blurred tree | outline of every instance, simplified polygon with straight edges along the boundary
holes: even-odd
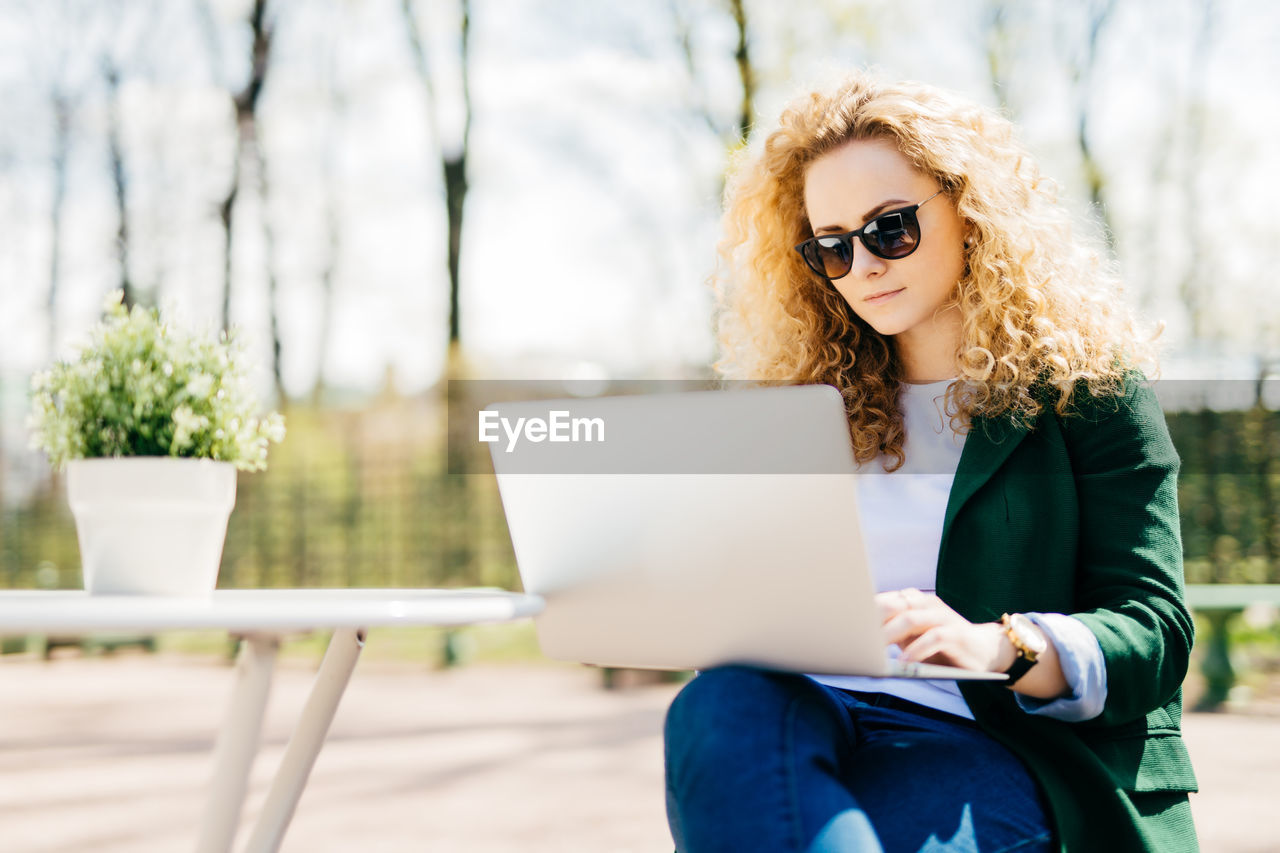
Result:
[[[126,70],[150,77],[157,52],[154,42],[156,21],[163,16],[157,0],[112,0],[100,7],[107,20],[99,63],[106,93],[106,139],[117,223],[114,244],[119,271],[119,287],[124,295],[124,303],[128,308],[141,301],[154,302],[154,294],[145,294],[137,284],[131,270],[132,232],[130,225],[131,212],[134,202],[130,197],[130,171],[124,141],[124,119],[120,94],[122,81]]]
[[[748,137],[754,119],[756,83],[756,73],[752,63],[749,47],[747,18],[744,0],[728,0],[730,12],[734,22],[737,38],[734,56],[741,88],[741,98],[736,131],[737,138],[745,142]]]
[[[276,22],[267,17],[268,0],[253,0],[247,19],[251,35],[249,75],[242,88],[231,94],[237,134],[227,191],[218,207],[224,235],[223,280],[221,323],[223,330],[230,329],[234,221],[240,192],[246,184],[256,190],[260,204],[262,230],[265,249],[273,380],[278,400],[286,399],[282,378],[278,301],[278,278],[276,272],[274,235],[269,212],[270,193],[267,166],[260,140],[258,106],[270,69]],[[207,0],[201,0],[200,8],[206,45],[218,79],[222,78],[224,61],[220,35],[215,16]]]
[[[1177,263],[1163,243],[1173,230],[1180,205],[1159,203],[1171,194],[1181,196],[1177,168],[1177,143],[1183,119],[1178,104],[1183,88],[1180,80],[1178,50],[1160,51],[1157,65],[1148,72],[1156,79],[1164,79],[1179,84],[1152,88],[1148,96],[1159,104],[1154,121],[1160,129],[1155,135],[1155,141],[1145,158],[1145,170],[1132,169],[1131,174],[1139,174],[1149,179],[1145,193],[1148,202],[1141,217],[1129,221],[1126,228],[1126,286],[1132,289],[1144,314],[1154,315],[1161,310],[1162,299],[1168,289],[1167,283],[1177,275],[1170,269]],[[1172,18],[1161,21],[1166,30],[1153,34],[1169,43],[1174,42],[1178,24]],[[1145,0],[1143,15],[1160,15],[1167,8],[1162,0]]]
[[[446,412],[465,411],[461,381],[468,376],[460,334],[460,284],[461,240],[466,199],[469,187],[467,174],[472,118],[470,51],[471,9],[469,0],[459,0],[457,39],[459,90],[461,121],[456,137],[449,138],[445,132],[419,10],[413,0],[402,0],[401,9],[414,66],[426,96],[426,113],[431,137],[436,140],[444,190],[447,225],[448,276],[449,300],[447,359],[445,372]],[[448,418],[445,446],[446,465],[442,485],[444,510],[449,521],[442,527],[445,578],[463,577],[471,570],[473,551],[471,539],[472,501],[469,492],[469,475],[474,466],[471,457],[477,447],[462,417]]]
[[[724,194],[728,161],[734,152],[746,146],[754,121],[756,96],[760,73],[754,64],[749,29],[748,11],[743,0],[714,0],[717,15],[727,12],[733,26],[734,40],[733,58],[740,95],[736,110],[731,113],[719,107],[706,91],[699,65],[705,60],[699,57],[693,39],[694,26],[689,17],[688,5],[678,0],[672,0],[670,9],[674,26],[689,83],[691,107],[698,120],[719,140],[725,154],[714,177],[714,187],[709,207],[712,214],[718,217]],[[696,162],[690,162],[689,167],[696,183],[705,186],[705,173]],[[660,248],[650,254],[651,264],[660,265],[668,253]],[[664,270],[654,279],[659,283],[670,282],[669,287],[675,287],[675,278]],[[656,238],[662,233],[661,222],[650,221],[648,232]],[[730,124],[723,119],[726,114],[734,116]],[[722,62],[724,57],[716,56],[714,62]]]
[[[96,4],[82,0],[66,0],[60,3],[39,4],[29,3],[22,6],[30,36],[23,43],[27,68],[38,87],[46,87],[52,122],[49,156],[52,184],[49,212],[50,237],[45,315],[48,356],[56,357],[61,332],[59,310],[64,282],[64,256],[67,240],[66,225],[73,138],[77,129],[77,113],[89,95],[92,78],[97,71],[93,64],[98,55],[98,45],[91,39],[100,33],[85,24],[100,24],[100,10]]]
[[[130,276],[129,253],[129,233],[128,188],[123,147],[121,139],[120,71],[109,51],[103,60],[103,78],[107,88],[107,141],[117,218],[117,230],[114,242],[119,266],[120,284],[125,306],[131,308],[137,301],[137,294]]]
[[[1009,22],[1009,0],[990,0],[981,17],[981,35],[991,87],[1000,108],[1006,115],[1013,115],[1009,99],[1009,81],[1012,49]]]
[[[64,210],[67,192],[67,177],[74,97],[65,90],[61,81],[56,81],[49,94],[54,122],[51,161],[53,188],[50,210],[50,230],[51,234],[46,312],[48,351],[51,359],[56,355],[58,336],[58,299],[62,273],[61,264],[64,236]]]
[[[1185,229],[1184,238],[1188,253],[1188,259],[1178,286],[1179,293],[1187,311],[1193,341],[1204,341],[1209,334],[1209,325],[1205,310],[1205,290],[1209,287],[1207,263],[1202,224],[1198,216],[1204,202],[1201,191],[1201,178],[1205,165],[1204,149],[1207,130],[1209,97],[1206,70],[1209,65],[1213,47],[1216,16],[1215,0],[1198,0],[1196,7],[1199,14],[1193,30],[1185,119],[1182,125],[1185,133],[1181,184],[1185,193],[1184,216]]]
[[[348,96],[344,88],[339,63],[344,4],[338,3],[336,9],[323,74],[323,87],[328,107],[324,114],[321,135],[321,181],[323,188],[324,237],[322,250],[324,254],[320,276],[321,292],[319,326],[316,347],[316,374],[311,396],[312,404],[317,406],[324,397],[326,386],[326,369],[332,333],[335,280],[336,271],[340,263],[343,249],[339,213],[338,160],[346,142],[343,131],[348,105]]]
[[[743,0],[717,0],[733,21],[735,36],[733,59],[740,88],[740,97],[733,124],[726,127],[720,118],[721,111],[715,108],[701,85],[702,75],[698,72],[699,61],[693,39],[693,26],[689,18],[687,5],[677,0],[672,0],[670,8],[685,67],[694,93],[694,110],[707,127],[722,140],[727,150],[733,150],[745,144],[753,124],[758,73],[752,61],[748,25],[748,14]]]
[[[1265,400],[1265,387],[1269,378],[1280,375],[1280,358],[1261,360],[1256,381],[1252,416],[1259,425],[1254,458],[1250,470],[1256,472],[1256,498],[1260,520],[1260,550],[1266,562],[1270,579],[1274,580],[1280,572],[1280,513],[1276,493],[1280,470],[1276,467],[1280,458],[1280,431],[1275,427],[1280,418],[1268,411]]]
[[[468,188],[467,170],[472,119],[472,105],[470,93],[470,0],[459,0],[460,21],[458,35],[460,97],[461,101],[461,126],[456,138],[446,138],[440,118],[440,108],[418,9],[414,0],[402,0],[401,8],[415,69],[426,94],[429,129],[437,143],[444,188],[447,225],[449,292],[449,332],[448,341],[451,359],[457,358],[460,341],[460,300],[459,277],[462,227]]]
[[[1099,45],[1104,31],[1112,17],[1116,5],[1115,0],[1088,0],[1080,4],[1071,4],[1060,9],[1067,14],[1083,15],[1082,30],[1065,24],[1057,29],[1066,39],[1075,39],[1074,33],[1082,33],[1079,42],[1067,41],[1063,46],[1074,97],[1076,140],[1080,155],[1082,172],[1091,207],[1103,227],[1103,237],[1114,251],[1117,237],[1112,217],[1106,201],[1106,178],[1095,152],[1092,136],[1092,118],[1095,94],[1096,72],[1099,62]]]
[[[1205,343],[1208,327],[1203,295],[1207,270],[1201,224],[1198,215],[1203,200],[1200,189],[1207,116],[1206,68],[1213,44],[1214,0],[1199,0],[1199,19],[1193,29],[1186,118],[1183,124],[1185,136],[1181,183],[1184,191],[1185,239],[1188,257],[1178,289],[1187,311],[1192,342]],[[1210,553],[1210,565],[1214,581],[1228,580],[1225,553],[1217,546],[1226,532],[1227,494],[1230,488],[1231,473],[1220,461],[1226,443],[1235,444],[1217,427],[1223,420],[1206,411],[1201,414],[1201,440],[1205,442],[1210,459],[1204,475],[1204,495],[1201,519],[1214,545]]]

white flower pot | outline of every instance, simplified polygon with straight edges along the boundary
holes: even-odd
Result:
[[[215,586],[230,513],[235,503],[236,471],[233,463],[160,457],[131,457],[73,460],[67,464],[67,495],[76,524],[86,589],[90,594],[199,596],[211,594]]]

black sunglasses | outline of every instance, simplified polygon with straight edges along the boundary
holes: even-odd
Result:
[[[918,249],[921,233],[916,211],[943,191],[939,190],[920,203],[881,214],[857,230],[838,234],[825,234],[813,237],[795,246],[809,267],[817,274],[829,280],[841,278],[851,272],[853,260],[853,240],[857,237],[874,256],[891,260],[905,258]]]

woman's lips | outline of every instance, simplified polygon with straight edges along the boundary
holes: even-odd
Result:
[[[869,304],[879,304],[888,301],[901,292],[906,288],[899,288],[894,290],[881,292],[865,298],[864,301]]]

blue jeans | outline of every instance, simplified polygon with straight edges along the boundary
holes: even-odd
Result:
[[[968,720],[928,709],[913,714],[914,705],[875,694],[856,694],[822,685],[806,676],[733,666],[704,671],[681,690],[668,711],[665,727],[667,813],[679,853],[717,851],[941,853],[1039,853],[1055,849],[1044,803],[1034,780],[1019,759]]]

